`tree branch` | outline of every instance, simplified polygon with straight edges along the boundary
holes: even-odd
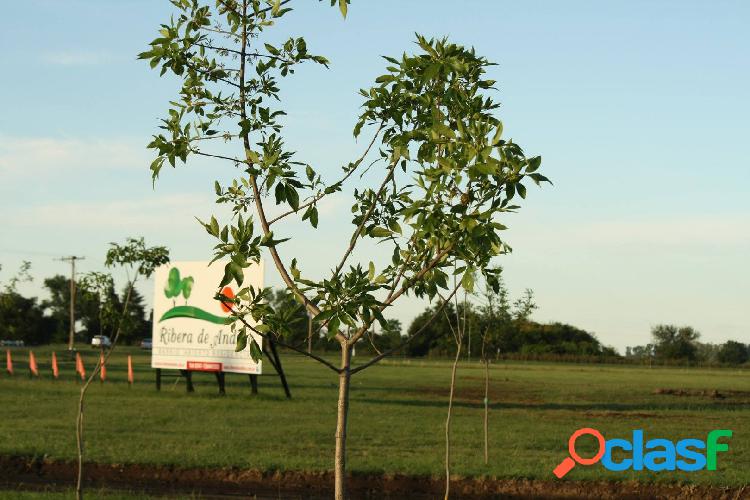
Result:
[[[381,123],[365,151],[353,164],[352,168],[348,171],[344,177],[332,185],[342,184],[354,173],[369,152],[373,145],[383,126]],[[308,206],[315,203],[327,195],[325,192],[318,194],[311,200],[299,206],[297,210],[290,210],[274,218],[269,221],[269,226],[273,224],[279,220]]]
[[[276,60],[287,63],[294,63],[295,61],[290,59],[286,59],[282,57],[276,56],[269,54],[264,54],[256,52],[245,53],[245,57],[251,58],[255,57],[259,57]],[[241,51],[224,47],[219,47],[208,44],[201,43],[199,42],[195,42],[194,45],[205,48],[213,50],[220,52],[225,52],[234,54],[241,55]],[[230,70],[233,71],[240,71],[238,70]]]
[[[424,331],[432,322],[444,309],[445,306],[457,292],[460,286],[459,283],[453,290],[447,299],[444,299],[439,307],[426,323],[416,332],[410,336],[400,345],[388,350],[373,358],[367,362],[351,369],[350,372],[352,375],[369,367],[379,362],[384,358],[408,345],[411,341]]]
[[[251,325],[242,317],[237,315],[236,317],[248,328],[260,336],[274,342],[279,345],[286,348],[311,358],[323,364],[332,370],[337,373],[341,373],[341,370],[334,365],[323,358],[292,345],[279,340],[276,338],[271,338],[267,335],[259,331]],[[232,312],[236,314],[236,310],[232,309]]]
[[[268,248],[275,265],[282,279],[286,285],[304,304],[307,310],[316,315],[320,313],[320,309],[304,294],[298,288],[289,274],[274,245]],[[240,99],[240,112],[243,120],[247,118],[245,90],[244,88],[246,60],[245,56],[247,48],[247,26],[243,25],[241,41],[241,52],[239,81],[240,85],[239,95]],[[255,200],[256,209],[264,234],[269,234],[270,230],[257,181],[256,176],[251,174],[249,179]],[[241,134],[245,151],[247,164],[252,164],[249,154],[251,146],[248,132]],[[337,331],[336,338],[343,343],[347,339]],[[247,3],[246,0],[243,4],[243,17],[247,17]]]
[[[375,199],[364,215],[362,220],[353,234],[348,248],[347,249],[339,264],[335,270],[333,275],[334,277],[338,276],[346,261],[354,249],[359,239],[360,234],[365,224],[373,212],[377,204],[377,200],[382,194],[392,175],[397,164],[395,162],[389,169],[387,174],[383,182],[375,195]]]
[[[405,292],[418,280],[437,265],[442,259],[452,249],[452,244],[449,244],[448,246],[437,254],[430,263],[421,270],[414,276],[406,281],[403,287],[384,302],[381,311],[385,309],[385,307],[392,303]]]
[[[386,299],[380,307],[378,312],[381,312],[401,295],[407,291],[413,284],[415,282],[437,265],[445,254],[450,250],[451,246],[450,244],[446,249],[438,253],[438,255],[406,283],[396,294],[391,297]],[[350,338],[349,343],[350,345],[354,345],[364,334],[375,321],[375,317],[373,317],[364,325]]]
[[[199,150],[191,148],[191,152],[198,155],[203,156],[221,159],[231,161],[235,163],[247,163],[247,161],[231,157],[224,156],[215,154],[204,153]]]

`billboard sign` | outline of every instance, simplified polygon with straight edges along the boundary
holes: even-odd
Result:
[[[206,261],[193,262],[172,262],[157,269],[154,275],[155,281],[152,363],[152,368],[181,369],[200,371],[218,371],[251,374],[261,374],[261,361],[253,362],[248,347],[239,352],[235,352],[237,336],[230,329],[230,308],[214,298],[224,274],[224,262],[215,262],[209,267]],[[263,267],[262,262],[244,270],[244,286],[263,287]],[[223,288],[222,293],[230,298],[237,290],[236,284]],[[262,339],[256,334],[255,339],[262,346]]]

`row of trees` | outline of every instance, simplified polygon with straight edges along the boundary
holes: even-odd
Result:
[[[413,320],[404,333],[400,321],[396,319],[387,319],[384,325],[373,326],[357,345],[357,351],[372,354],[378,354],[399,346],[406,338],[413,337],[403,350],[404,355],[412,357],[437,356],[453,356],[458,349],[451,332],[451,318],[461,317],[466,323],[463,351],[467,357],[478,355],[483,345],[488,356],[495,357],[514,355],[542,356],[613,357],[619,356],[613,348],[604,346],[590,333],[573,326],[561,323],[541,324],[530,319],[532,313],[538,308],[532,290],[526,289],[520,298],[512,302],[503,280],[500,276],[498,292],[486,291],[481,297],[467,294],[464,300],[455,300],[443,306],[440,302],[428,307]],[[297,347],[308,346],[315,350],[326,350],[332,347],[327,337],[323,335],[319,324],[313,320],[311,330],[308,316],[303,306],[286,290],[276,290],[270,297],[270,302],[275,311],[283,318],[288,330],[286,340]],[[311,331],[315,333],[308,338]]]
[[[561,323],[543,324],[530,320],[531,313],[537,308],[532,291],[527,289],[522,297],[510,305],[505,287],[501,284],[500,294],[485,295],[486,303],[478,305],[465,301],[446,305],[444,312],[428,324],[429,319],[435,314],[435,308],[428,308],[413,321],[408,330],[409,336],[423,328],[422,332],[405,348],[409,356],[453,356],[458,348],[451,335],[451,317],[465,318],[466,328],[464,343],[467,356],[474,352],[478,353],[483,346],[489,357],[521,355],[549,357],[576,356],[611,357],[618,356],[612,347],[603,346],[594,335],[571,325]]]
[[[626,348],[626,358],[632,359],[642,362],[664,362],[741,365],[750,361],[750,345],[736,341],[730,340],[722,344],[699,343],[700,333],[692,327],[688,326],[679,327],[674,325],[656,325],[652,330],[652,342],[645,345]]]
[[[47,298],[28,297],[19,292],[19,284],[32,281],[29,271],[32,266],[26,261],[14,276],[5,283],[0,291],[0,340],[21,340],[30,345],[34,345],[67,341],[70,321],[69,307],[70,301],[70,279],[59,274],[43,280],[43,285],[48,294]],[[76,286],[75,309],[76,323],[81,325],[76,332],[76,341],[88,342],[92,336],[100,334],[109,335],[114,328],[113,319],[102,313],[102,303],[106,303],[110,309],[120,311],[127,292],[127,285],[119,295],[111,282],[102,300],[86,286]],[[135,289],[131,292],[130,303],[122,325],[121,340],[126,343],[132,343],[151,335],[151,317],[147,313],[143,296]]]
[[[388,319],[385,326],[374,328],[356,346],[362,352],[375,354],[397,347],[403,340],[403,335],[410,336],[423,329],[404,349],[404,354],[413,357],[454,355],[457,347],[451,336],[449,317],[465,317],[467,324],[464,352],[470,357],[473,352],[478,354],[484,338],[486,351],[493,357],[512,355],[617,357],[617,352],[613,348],[602,345],[594,335],[574,326],[560,323],[541,324],[530,319],[531,313],[537,309],[532,290],[527,289],[521,298],[511,303],[505,286],[501,281],[499,292],[485,293],[480,304],[464,300],[450,303],[430,322],[440,305],[428,307],[414,319],[404,333],[400,320]],[[19,283],[31,281],[30,265],[27,261],[0,289],[0,339],[21,340],[31,345],[66,341],[69,329],[70,281],[66,276],[56,275],[42,281],[49,297],[42,299],[24,296],[18,290]],[[700,342],[700,333],[690,326],[658,325],[652,329],[652,343],[626,348],[625,358],[639,362],[682,362],[741,365],[750,361],[750,345],[733,340],[718,344]],[[304,308],[286,290],[275,290],[270,299],[273,307],[285,317],[289,330],[287,340],[297,346],[310,346],[314,350],[326,350],[332,347],[326,336],[320,334],[320,325],[314,322],[310,343],[308,316]],[[107,334],[112,328],[111,321],[101,315],[101,300],[82,286],[78,286],[75,305],[77,322],[77,341],[88,342],[92,336],[102,333]],[[151,314],[147,313],[143,296],[134,288],[121,333],[121,341],[129,344],[151,335]],[[119,293],[110,283],[103,301],[120,311],[127,289]]]

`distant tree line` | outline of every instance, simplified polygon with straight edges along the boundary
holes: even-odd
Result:
[[[0,340],[22,340],[25,344],[32,345],[63,342],[68,341],[70,318],[70,279],[59,274],[43,280],[43,285],[50,297],[42,300],[36,297],[27,297],[18,292],[18,284],[32,280],[29,272],[30,264],[25,262],[15,276],[0,288]],[[82,286],[76,287],[75,308],[76,323],[81,325],[76,330],[76,341],[88,343],[94,335],[111,335],[115,325],[100,313],[101,301]],[[123,321],[121,338],[124,343],[133,343],[151,335],[151,319],[146,310],[143,296],[135,288],[132,292],[127,314]],[[125,292],[118,294],[112,285],[108,291],[107,300],[119,311]]]
[[[505,284],[500,280],[499,292],[486,291],[478,302],[459,300],[446,305],[441,315],[424,328],[439,304],[427,308],[413,320],[404,333],[400,320],[388,319],[386,328],[373,329],[356,345],[359,353],[376,354],[398,346],[409,336],[420,331],[404,348],[403,354],[412,357],[455,355],[456,345],[451,336],[449,318],[457,317],[466,322],[465,353],[478,355],[483,343],[489,357],[500,358],[580,360],[617,360],[642,363],[743,365],[750,362],[750,345],[731,340],[722,344],[700,343],[700,332],[689,326],[657,325],[651,330],[652,342],[645,345],[627,347],[624,359],[611,347],[602,345],[593,334],[571,325],[560,323],[543,324],[530,319],[531,314],[537,309],[532,290],[527,289],[522,296],[511,304]],[[57,274],[42,281],[49,298],[26,297],[18,291],[18,285],[31,280],[29,263],[25,262],[13,277],[0,287],[0,340],[20,340],[29,345],[67,342],[69,329],[70,279]],[[286,341],[299,347],[311,345],[314,351],[328,350],[332,346],[317,324],[310,325],[307,313],[289,293],[283,290],[275,290],[270,304],[286,317]],[[75,313],[77,322],[76,341],[88,343],[94,335],[111,333],[113,326],[101,312],[101,300],[79,285],[76,289]],[[123,343],[132,344],[151,335],[152,319],[146,310],[143,296],[134,289],[121,335]],[[107,292],[107,301],[119,310],[124,297],[111,286]],[[312,342],[307,341],[310,330]]]
[[[572,358],[613,358],[619,356],[613,348],[603,346],[593,334],[571,325],[560,323],[543,324],[530,319],[531,314],[537,309],[532,290],[527,289],[521,297],[511,304],[504,284],[501,279],[498,292],[486,291],[479,305],[467,300],[460,300],[445,307],[442,314],[425,327],[428,320],[434,313],[438,305],[426,309],[412,321],[407,331],[407,336],[420,332],[406,347],[406,355],[415,357],[430,356],[449,356],[455,354],[457,347],[450,334],[450,317],[466,323],[465,344],[464,348],[468,356],[479,354],[483,346],[489,358],[555,359]]]
[[[625,357],[629,359],[644,363],[681,363],[742,365],[750,362],[750,345],[731,340],[721,344],[702,343],[698,341],[701,333],[689,326],[680,327],[663,323],[652,328],[652,343],[640,346],[627,347]]]

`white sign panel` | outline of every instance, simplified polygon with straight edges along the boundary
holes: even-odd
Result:
[[[155,273],[155,285],[152,360],[152,368],[181,369],[201,371],[219,371],[252,374],[261,374],[261,361],[253,362],[248,347],[239,352],[235,352],[237,336],[231,331],[228,321],[230,317],[229,308],[214,298],[224,274],[224,262],[215,262],[209,267],[207,261],[195,262],[173,262],[159,268]],[[244,286],[263,287],[263,268],[262,263],[244,269]],[[230,298],[238,291],[236,283],[232,283],[221,291]],[[256,340],[260,346],[263,339],[255,335]]]

